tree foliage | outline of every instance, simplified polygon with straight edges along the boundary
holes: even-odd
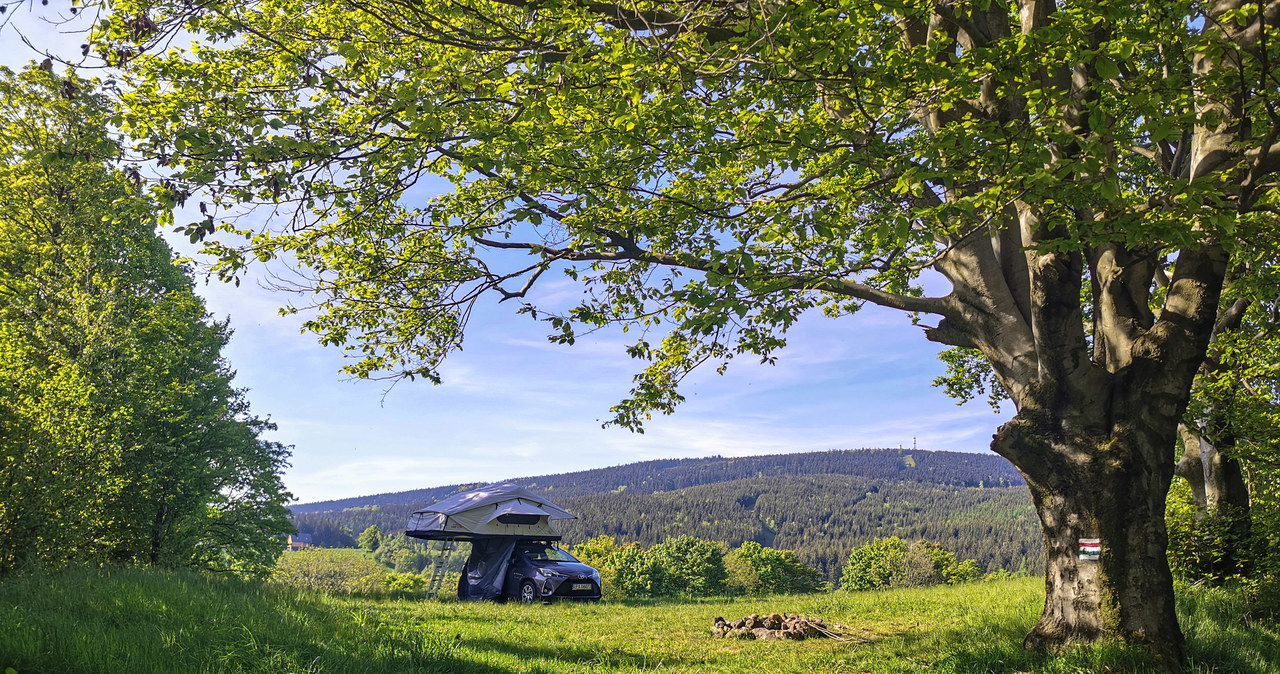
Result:
[[[383,538],[382,531],[375,525],[371,525],[359,535],[357,542],[358,546],[367,552],[373,553],[378,549],[382,542]]]
[[[890,537],[875,540],[852,550],[843,571],[840,587],[846,590],[866,590],[962,583],[978,579],[983,574],[974,560],[957,560],[954,554],[941,546],[924,540],[908,543],[897,537]]]
[[[437,378],[438,359],[459,344],[470,304],[485,290],[507,299],[525,299],[524,283],[559,267],[593,291],[579,307],[549,318],[561,341],[573,341],[574,327],[619,320],[645,327],[665,317],[676,329],[656,344],[643,332],[631,353],[652,362],[616,420],[636,426],[648,410],[668,411],[679,398],[670,385],[695,364],[748,352],[765,357],[784,343],[780,333],[806,309],[820,305],[840,314],[868,301],[938,314],[938,302],[918,301],[910,282],[946,248],[1019,204],[1067,204],[1078,210],[1039,209],[1042,234],[1029,245],[1042,253],[1117,241],[1161,250],[1208,236],[1267,227],[1264,214],[1222,212],[1212,178],[1182,178],[1177,131],[1196,119],[1191,76],[1176,60],[1221,52],[1223,36],[1189,28],[1193,4],[1069,4],[1030,18],[1001,3],[957,12],[924,3],[860,6],[810,4],[712,11],[670,6],[629,9],[571,3],[481,2],[459,5],[232,3],[200,10],[156,0],[112,2],[115,13],[98,31],[98,48],[136,77],[123,123],[189,187],[210,187],[221,205],[286,204],[296,226],[211,245],[229,276],[248,261],[289,254],[314,272],[320,313],[307,325],[327,343],[350,346],[355,374]],[[397,198],[430,174],[451,180],[455,191],[429,200]],[[146,52],[176,29],[192,30],[210,43],[201,49]],[[1207,84],[1220,94],[1247,79],[1270,91],[1257,53],[1247,70]],[[1060,86],[1064,64],[1080,64],[1084,90]],[[1251,176],[1273,168],[1271,154],[1259,152]],[[189,230],[202,237],[223,221],[212,216]],[[1265,116],[1265,97],[1242,113]],[[1155,209],[1146,204],[1151,194],[1171,195]],[[207,91],[219,92],[221,106],[204,105]],[[947,28],[926,29],[935,11]],[[528,263],[501,251],[529,253]],[[1249,137],[1265,140],[1266,123]],[[1252,20],[1243,8],[1231,20]],[[1078,209],[1100,214],[1091,223]]]
[[[482,295],[516,301],[561,343],[613,322],[637,329],[628,352],[646,363],[612,420],[632,429],[681,402],[677,386],[693,367],[743,356],[771,361],[793,323],[812,309],[847,315],[866,302],[929,316],[929,339],[979,351],[1018,411],[991,445],[1027,476],[1044,529],[1049,584],[1044,614],[1025,643],[1032,646],[1114,635],[1147,645],[1172,669],[1183,655],[1162,526],[1177,427],[1213,330],[1224,280],[1250,246],[1274,261],[1280,156],[1279,16],[1266,5],[1228,0],[1131,1],[699,3],[500,0],[347,2],[116,0],[94,36],[97,48],[132,79],[121,124],[174,173],[170,200],[204,187],[215,213],[187,229],[197,239],[221,227],[232,237],[208,239],[228,278],[253,259],[294,258],[309,272],[316,310],[306,324],[325,343],[347,347],[354,375],[439,378],[439,360],[461,345],[469,310]],[[273,205],[292,222],[269,230],[238,232],[224,210],[245,202]],[[573,307],[535,302],[546,272],[561,272],[587,290]],[[946,295],[926,296],[919,275],[928,268],[951,285]],[[1105,541],[1096,564],[1075,554],[1080,537]],[[429,175],[450,181],[452,191],[426,199],[422,182]],[[193,49],[164,51],[179,32],[203,41]]]
[[[160,209],[115,162],[121,150],[106,130],[109,106],[93,82],[31,66],[19,74],[0,68],[0,573],[30,561],[57,566],[70,562],[186,565],[260,573],[269,568],[280,551],[279,535],[290,531],[280,473],[286,465],[289,449],[260,437],[272,424],[251,414],[243,392],[232,387],[232,373],[220,354],[230,335],[227,325],[210,320],[187,275],[154,229]]]
[[[810,593],[818,591],[823,585],[822,576],[818,570],[804,564],[794,551],[769,548],[749,540],[727,555],[725,563],[728,574],[727,587],[732,591],[747,594],[779,594]]]

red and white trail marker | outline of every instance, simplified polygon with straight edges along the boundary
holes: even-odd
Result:
[[[1080,538],[1079,541],[1079,560],[1097,561],[1101,553],[1101,543],[1100,539],[1094,538]]]

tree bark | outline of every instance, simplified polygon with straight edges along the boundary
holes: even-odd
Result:
[[[1243,469],[1238,460],[1219,451],[1218,446],[1199,431],[1184,424],[1178,427],[1183,441],[1184,453],[1175,468],[1175,473],[1188,481],[1201,518],[1215,520],[1228,537],[1228,542],[1222,546],[1211,568],[1203,569],[1219,579],[1238,574],[1246,574],[1250,572],[1248,554],[1239,544],[1248,541],[1251,533],[1250,496]],[[1222,440],[1229,448],[1235,440],[1230,434],[1223,434]]]
[[[1080,330],[1078,257],[1044,255],[1033,268],[1033,296],[1037,376],[1013,394],[1019,413],[996,434],[991,449],[1012,462],[1026,478],[1041,522],[1046,549],[1046,599],[1042,616],[1023,642],[1027,648],[1053,647],[1111,636],[1146,648],[1165,671],[1181,671],[1184,641],[1177,621],[1171,571],[1167,561],[1166,498],[1173,477],[1178,426],[1190,397],[1191,384],[1208,348],[1225,270],[1226,256],[1219,247],[1185,248],[1160,317],[1125,309],[1133,302],[1115,301],[1114,295],[1129,292],[1123,282],[1106,283],[1095,296],[1129,319],[1097,323],[1093,341],[1105,340],[1110,351],[1100,359]],[[1101,547],[1096,557],[1081,550],[1085,542]],[[1009,348],[990,350],[993,360]]]
[[[1221,515],[1230,510],[1247,511],[1250,506],[1248,489],[1240,462],[1234,458],[1223,454],[1216,443],[1212,442],[1202,434],[1185,425],[1179,427],[1184,446],[1184,453],[1176,467],[1176,474],[1186,479],[1191,484],[1196,503],[1207,515]],[[1225,443],[1228,448],[1234,444],[1231,438],[1226,438]]]
[[[1027,480],[1042,527],[1046,550],[1045,603],[1041,618],[1023,641],[1026,649],[1052,647],[1113,636],[1147,648],[1167,671],[1178,671],[1183,655],[1183,639],[1176,616],[1171,572],[1166,557],[1165,498],[1173,472],[1172,461],[1160,460],[1169,456],[1173,438],[1150,432],[1118,434],[1110,438],[1068,437],[1047,430],[1021,414],[1001,428],[992,446],[999,454],[1019,456],[1018,466]],[[1082,543],[1097,540],[1101,550],[1096,559],[1082,551]]]

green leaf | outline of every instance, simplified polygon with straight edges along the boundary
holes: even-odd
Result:
[[[1099,186],[1102,196],[1109,201],[1117,198],[1120,193],[1119,183],[1113,179],[1108,178],[1101,181]]]
[[[1109,80],[1117,78],[1120,73],[1119,67],[1115,62],[1108,58],[1104,57],[1099,57],[1095,62],[1095,67],[1099,76],[1105,80]]]

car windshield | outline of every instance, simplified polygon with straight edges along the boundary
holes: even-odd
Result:
[[[578,560],[565,551],[553,546],[522,546],[521,552],[528,560],[537,561],[578,562]]]

